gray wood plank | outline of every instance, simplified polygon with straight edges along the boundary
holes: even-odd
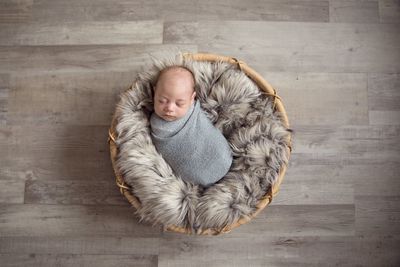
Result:
[[[394,151],[381,151],[378,157],[374,158],[369,156],[365,157],[355,157],[352,155],[339,155],[335,153],[316,154],[306,153],[293,153],[291,157],[291,164],[298,165],[302,164],[307,165],[359,165],[392,164],[399,164],[399,156],[398,152]]]
[[[22,155],[23,147],[13,147],[9,146],[5,152],[0,153],[0,160],[2,164],[2,168],[0,168],[0,180],[18,180],[22,181],[31,180],[83,180],[98,181],[102,182],[107,181],[114,181],[115,177],[112,169],[108,151],[104,150],[98,153],[83,154],[78,152],[71,152],[59,150],[52,154],[35,154],[34,150],[29,152],[25,155]],[[39,153],[44,153],[42,149]],[[18,151],[19,155],[16,154]]]
[[[370,111],[377,111],[375,110],[386,111],[392,110],[400,111],[400,74],[368,74],[368,105]],[[394,124],[398,124],[395,121]]]
[[[15,180],[2,180],[0,175],[0,203],[18,203],[22,204],[24,201],[24,193],[25,185],[23,181]]]
[[[32,18],[32,9],[34,0],[4,0],[0,1],[0,23],[20,23],[30,21]]]
[[[315,124],[320,125],[337,125],[348,124],[357,125],[368,124],[368,117],[367,78],[365,74],[359,74],[353,73],[349,74],[339,73],[303,73],[271,72],[263,71],[259,73],[276,89],[277,93],[282,99],[284,105],[289,117],[289,123],[294,124],[311,125]]]
[[[134,237],[154,237],[158,236],[161,230],[159,227],[152,227],[138,222],[138,218],[134,217],[134,211],[129,205],[123,206],[93,206],[71,205],[48,205],[20,204],[0,204],[0,231],[3,236],[51,237],[91,237],[95,236],[104,237],[121,237],[125,236]]]
[[[205,51],[232,56],[245,61],[259,70],[268,71],[319,72],[380,72],[396,73],[400,72],[400,34],[398,30],[398,25],[390,24],[308,23],[242,21],[200,21],[196,22],[173,22],[165,24],[164,43],[183,44],[198,44],[199,51]]]
[[[234,229],[229,233],[229,237],[246,238],[266,237],[277,236],[351,236],[355,234],[354,224],[355,210],[354,205],[270,205],[248,223]],[[182,234],[168,233],[164,234],[178,237]]]
[[[5,73],[12,73],[15,75],[28,75],[33,76],[44,72],[45,74],[62,72],[67,73],[74,72],[83,73],[101,71],[118,71],[122,72],[131,71],[137,71],[151,62],[151,57],[160,57],[166,54],[175,54],[179,51],[188,52],[197,52],[197,46],[193,45],[174,45],[139,44],[135,45],[101,45],[55,46],[38,46],[8,47],[0,46],[0,72]]]
[[[329,257],[319,257],[318,261],[315,258],[311,259],[306,259],[306,257],[299,258],[297,257],[284,258],[270,257],[266,257],[262,259],[247,259],[245,255],[242,259],[206,259],[193,262],[189,259],[160,261],[158,266],[161,267],[167,266],[168,267],[184,267],[188,266],[195,267],[224,267],[228,266],[235,267],[241,267],[245,266],[252,267],[279,266],[320,266],[327,265],[350,266],[379,266],[382,261],[388,264],[387,266],[397,266],[398,261],[393,252],[384,254],[383,259],[369,261],[371,260],[351,259],[341,260],[338,258],[334,259],[326,259]]]
[[[4,126],[8,123],[7,122],[8,104],[10,91],[9,84],[9,79],[10,79],[9,75],[0,73],[0,127]]]
[[[356,211],[355,227],[357,235],[361,235],[366,237],[371,236],[379,236],[386,235],[399,237],[400,231],[400,197],[398,194],[393,196],[379,196],[379,192],[374,195],[355,195]]]
[[[399,163],[400,159],[400,146],[398,141],[400,129],[397,125],[371,126],[342,126],[338,127],[330,126],[300,126],[293,125],[295,131],[294,138],[294,151],[291,158],[292,164],[305,164],[309,165],[322,164],[345,164],[350,165],[357,164],[361,165],[370,164],[379,164],[393,162]]]
[[[331,0],[329,9],[330,21],[333,22],[363,23],[379,23],[379,8],[378,1],[373,0]]]
[[[136,77],[138,69],[134,71],[122,72],[101,72],[79,73],[68,73],[46,74],[32,76],[28,74],[15,77],[11,85],[13,89],[13,93],[9,98],[8,120],[10,125],[55,125],[59,124],[80,125],[110,125],[115,106],[118,100],[119,94],[130,87]],[[73,127],[68,127],[64,126],[64,132],[74,131]],[[74,142],[79,142],[77,137]]]
[[[292,165],[288,168],[283,181],[280,187],[278,195],[275,197],[270,205],[306,205],[317,204],[321,205],[340,204],[354,204],[354,194],[353,181],[357,175],[350,166],[334,165]]]
[[[16,146],[27,149],[21,153],[26,153],[27,150],[38,153],[46,151],[51,154],[52,151],[63,150],[66,152],[76,151],[83,154],[93,154],[101,152],[108,146],[103,143],[107,143],[108,131],[109,125],[74,125],[70,127],[57,124],[59,125],[37,125],[36,127],[28,125],[20,125],[8,126],[4,133],[4,142],[11,146]],[[14,153],[17,154],[18,150]],[[29,135],[26,134],[28,131]]]
[[[315,1],[303,0],[299,1],[291,0],[287,1],[271,0],[261,1],[257,0],[245,1],[236,0],[227,2],[207,0],[207,1],[198,2],[197,13],[197,20],[228,20],[232,19],[232,14],[235,14],[235,20],[251,20],[274,21],[297,21],[305,22],[310,21],[327,22],[329,19],[329,5],[328,1]],[[185,20],[193,20],[192,18],[188,18]]]
[[[159,237],[132,237],[128,235],[124,236],[114,236],[106,237],[93,235],[89,237],[81,236],[76,237],[70,236],[57,237],[45,236],[40,237],[24,236],[5,236],[0,237],[0,254],[28,254],[32,253],[37,254],[61,254],[65,253],[70,254],[106,254],[121,255],[125,254],[148,255],[158,255],[159,249]]]
[[[109,156],[109,148],[107,140],[108,136],[108,125],[102,126],[79,126],[55,125],[52,127],[48,124],[43,123],[42,125],[32,123],[31,125],[17,126],[9,126],[6,131],[0,131],[0,141],[0,149],[3,151],[0,154],[0,161],[5,164],[0,169],[0,179],[12,181],[41,180],[72,180],[108,182],[113,184],[114,176]]]
[[[400,184],[399,173],[400,175],[400,164],[396,163],[392,163],[388,162],[390,163],[378,164],[348,165],[343,167],[343,168],[339,175],[349,178],[353,181],[354,185],[354,195],[371,196],[394,196],[398,195]]]
[[[54,22],[15,25],[11,24],[2,25],[0,29],[0,45],[58,45],[89,45],[94,44],[98,45],[105,44],[158,44],[162,43],[163,31],[163,26],[162,21],[138,21],[116,22],[105,21],[103,22],[64,22],[61,24]]]
[[[0,126],[0,147],[4,149],[8,142],[12,133],[12,132],[9,126]]]
[[[121,205],[126,206],[128,202],[120,192],[114,181],[111,179],[108,181],[63,181],[62,180],[56,181],[31,181],[29,179],[26,183],[25,198],[24,203],[35,204],[67,204],[90,205]]]
[[[373,111],[369,111],[369,117],[371,126],[372,125],[400,125],[400,111],[396,110],[383,111],[377,110],[371,110]]]
[[[400,3],[396,0],[379,0],[380,21],[384,23],[399,23],[400,21]]]
[[[375,125],[400,125],[400,96],[399,92],[400,80],[398,74],[370,74],[368,79],[369,89],[368,91],[369,95],[369,114],[370,124]]]
[[[105,254],[101,255],[87,255],[65,254],[0,254],[0,261],[2,262],[2,266],[8,267],[15,266],[41,266],[45,267],[62,266],[69,266],[73,267],[78,266],[102,266],[107,267],[112,266],[157,267],[157,256],[126,255],[109,255]]]
[[[295,151],[300,153],[307,152],[311,153],[315,152],[330,153],[350,153],[359,154],[362,152],[379,152],[379,150],[387,150],[391,148],[396,149],[396,142],[400,132],[400,127],[395,125],[381,126],[352,126],[346,125],[342,126],[296,125],[292,125],[295,131],[296,143]]]
[[[355,232],[354,224],[355,216],[355,206],[351,205],[281,205],[269,206],[248,223],[233,230],[229,235],[233,237],[241,237],[284,236],[352,236]]]
[[[400,261],[400,257],[398,253],[399,240],[391,238],[369,239],[361,237],[288,237],[236,238],[215,238],[173,237],[167,236],[161,239],[159,261],[159,266],[206,266],[225,266],[223,260],[236,266],[245,266],[239,264],[249,262],[249,266],[322,266],[326,265],[353,266],[379,266],[383,264],[387,266],[396,266]]]
[[[325,22],[329,20],[329,5],[328,1],[315,1],[305,0],[299,1],[291,0],[283,2],[278,0],[268,0],[264,1],[252,0],[244,2],[238,0],[228,1],[214,1],[208,0],[199,2],[194,0],[185,1],[183,0],[178,0],[167,2],[161,0],[153,1],[115,1],[111,2],[103,0],[97,1],[89,0],[81,1],[75,0],[71,1],[67,4],[62,2],[56,1],[43,0],[34,2],[33,15],[35,21],[41,20],[50,21],[70,21],[95,20],[99,21],[110,20],[122,21],[137,20],[152,20],[157,19],[169,21],[174,21],[197,20],[201,19],[208,20],[225,20],[234,18],[240,20],[295,21],[318,21]]]
[[[1,164],[0,173],[0,180],[9,181],[17,180],[24,181],[33,177],[37,175],[36,171],[37,169],[32,166],[29,166],[30,163],[28,159],[24,158],[18,158],[10,156],[13,149],[11,146],[0,144],[1,153],[0,154],[0,160]]]

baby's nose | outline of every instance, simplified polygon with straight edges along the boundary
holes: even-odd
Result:
[[[168,111],[173,111],[174,107],[173,109],[173,104],[167,104],[165,110]]]

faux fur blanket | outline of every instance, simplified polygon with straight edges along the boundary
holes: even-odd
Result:
[[[170,122],[164,120],[153,113],[150,120],[152,133],[152,139],[158,151],[172,168],[175,174],[181,177],[183,180],[204,186],[208,186],[213,184],[222,178],[228,171],[232,162],[232,154],[228,143],[220,131],[214,127],[207,117],[203,113],[200,107],[200,103],[196,101],[184,117],[178,120]]]
[[[143,221],[166,226],[173,225],[199,230],[207,228],[221,228],[253,213],[257,204],[277,178],[280,169],[288,160],[288,141],[289,129],[285,128],[278,113],[273,109],[273,98],[266,95],[244,73],[227,63],[193,62],[178,55],[156,61],[146,70],[139,74],[131,89],[123,93],[116,109],[115,118],[116,143],[118,148],[116,166],[127,184],[132,187],[132,193],[141,201],[141,207],[136,211]],[[207,116],[226,138],[232,148],[233,160],[230,170],[219,182],[207,188],[189,183],[175,176],[170,166],[157,151],[151,138],[150,129],[150,115],[153,111],[153,87],[160,69],[173,65],[185,66],[194,73],[196,85],[196,96]]]

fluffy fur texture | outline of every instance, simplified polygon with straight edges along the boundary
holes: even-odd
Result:
[[[190,228],[197,232],[207,228],[215,228],[219,229],[253,213],[260,198],[264,196],[271,185],[276,181],[280,169],[288,160],[287,138],[290,133],[289,129],[284,127],[277,112],[273,110],[273,98],[267,96],[242,72],[232,65],[220,62],[216,63],[188,61],[180,55],[154,62],[149,69],[139,74],[131,89],[122,94],[115,113],[118,153],[116,164],[126,183],[132,187],[132,193],[141,201],[141,207],[137,212],[141,219],[154,224],[171,225]],[[209,118],[224,135],[232,148],[234,159],[230,170],[224,178],[210,187],[206,188],[188,183],[175,176],[171,168],[157,151],[151,140],[149,118],[153,108],[153,88],[160,70],[171,65],[185,66],[195,74],[197,98]]]

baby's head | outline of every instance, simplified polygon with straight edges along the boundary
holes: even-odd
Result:
[[[154,109],[156,114],[163,119],[167,121],[173,121],[183,117],[194,102],[194,99],[196,94],[194,88],[195,83],[192,72],[183,67],[177,66],[171,66],[160,71],[155,88],[154,97]]]

